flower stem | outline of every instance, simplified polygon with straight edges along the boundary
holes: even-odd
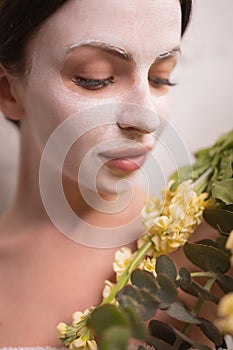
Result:
[[[208,271],[206,272],[195,272],[191,273],[191,277],[202,277],[215,278],[216,274],[212,272]]]
[[[129,263],[127,267],[123,273],[121,274],[115,287],[107,298],[103,300],[104,301],[100,304],[103,305],[109,303],[113,300],[114,300],[117,293],[128,283],[130,276],[131,272],[138,267],[138,266],[149,250],[153,245],[153,243],[149,237],[148,238],[148,239],[137,252],[133,258]]]
[[[205,300],[205,298],[201,296],[199,296],[191,312],[192,312],[193,315],[197,316]],[[210,278],[209,279],[206,283],[204,287],[208,292],[210,292],[212,287],[214,284],[216,280],[217,276],[215,273],[214,276]],[[193,324],[188,323],[186,323],[183,327],[181,331],[185,336],[192,325]],[[179,349],[180,344],[181,346],[182,341],[183,340],[177,339],[173,345],[174,349],[175,350]],[[203,275],[205,273],[200,273],[202,272],[199,273]],[[208,273],[210,274],[212,273],[210,272]],[[207,275],[208,272],[206,272]]]
[[[205,189],[207,185],[207,182],[209,174],[202,179],[204,180],[202,180],[198,183],[194,189],[197,194],[199,195],[204,192]]]

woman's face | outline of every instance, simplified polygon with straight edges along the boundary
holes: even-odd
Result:
[[[161,118],[167,118],[169,113],[169,95],[170,75],[176,63],[179,50],[181,27],[181,12],[179,0],[107,0],[72,0],[67,3],[45,22],[28,47],[32,65],[22,95],[25,114],[23,123],[30,129],[30,136],[41,152],[49,138],[59,125],[65,125],[56,141],[60,148],[69,138],[69,133],[72,134],[73,144],[66,158],[63,171],[71,177],[77,176],[77,170],[84,161],[84,187],[87,182],[88,173],[100,171],[99,189],[104,192],[113,190],[112,182],[119,178],[132,176],[143,164],[146,154],[153,146],[155,142],[154,132],[160,129]],[[76,139],[73,132],[77,130]]]

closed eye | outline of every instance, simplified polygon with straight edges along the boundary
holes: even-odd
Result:
[[[77,77],[72,80],[76,85],[81,87],[85,89],[92,90],[97,90],[105,87],[115,82],[113,77],[111,77],[103,79],[88,79],[80,77]]]
[[[156,78],[151,77],[150,79],[149,77],[149,80],[155,88],[158,88],[164,86],[164,85],[169,86],[171,87],[176,85],[176,83],[172,82],[168,79],[167,78],[155,77]]]

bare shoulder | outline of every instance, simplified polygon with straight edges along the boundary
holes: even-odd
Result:
[[[9,255],[9,251],[8,251],[10,243],[10,236],[7,227],[1,219],[0,222],[0,270],[1,268],[3,263]]]

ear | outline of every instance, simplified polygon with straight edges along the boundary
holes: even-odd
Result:
[[[15,91],[16,91],[14,84],[14,79],[10,78],[10,76],[4,69],[0,64],[0,109],[4,115],[8,117],[10,119],[17,121],[21,119],[24,113],[24,111],[22,105],[21,106],[19,95],[18,97]]]

